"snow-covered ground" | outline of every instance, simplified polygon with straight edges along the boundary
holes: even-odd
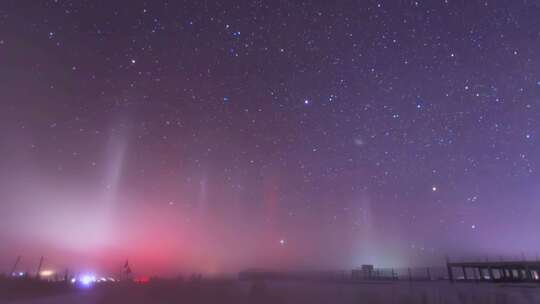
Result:
[[[370,282],[352,285],[295,283],[275,283],[268,286],[268,294],[276,296],[286,301],[279,303],[362,303],[399,304],[403,303],[472,304],[495,303],[499,304],[508,303],[516,304],[527,303],[540,303],[540,285],[506,285],[463,283],[452,283],[444,282],[390,282],[386,283]]]
[[[508,285],[464,283],[432,282],[369,282],[354,284],[320,283],[308,282],[272,282],[254,286],[250,282],[228,282],[212,283],[202,282],[195,284],[186,283],[140,286],[122,286],[82,291],[61,296],[57,296],[39,299],[0,303],[29,304],[78,303],[82,304],[107,303],[127,303],[131,304],[142,303],[231,303],[239,304],[248,303],[289,303],[293,304],[306,303],[333,303],[404,304],[415,303],[426,304],[430,303],[439,304],[525,304],[540,303],[540,285]]]
[[[43,298],[28,300],[13,301],[3,302],[0,299],[0,303],[33,304],[66,304],[70,303],[77,304],[92,304],[101,303],[99,295],[97,292],[90,292],[86,293],[76,293],[58,296],[43,297]]]

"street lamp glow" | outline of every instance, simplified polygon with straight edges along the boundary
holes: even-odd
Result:
[[[79,280],[82,285],[87,287],[96,282],[96,277],[93,275],[88,274],[80,277]]]
[[[54,271],[50,270],[44,270],[40,272],[40,276],[44,277],[48,277],[54,275]]]

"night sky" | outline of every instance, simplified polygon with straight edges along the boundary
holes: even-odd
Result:
[[[540,1],[468,1],[462,0],[402,1],[228,1],[61,1],[3,0],[0,5],[0,259],[1,272],[21,254],[24,266],[32,270],[41,254],[52,267],[116,269],[129,257],[133,270],[162,274],[192,270],[208,273],[229,272],[251,267],[282,269],[307,269],[350,268],[364,263],[401,267],[440,263],[445,257],[534,256],[540,249],[537,232],[540,215],[540,38]]]

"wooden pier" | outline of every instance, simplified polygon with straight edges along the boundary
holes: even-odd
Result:
[[[458,281],[475,281],[498,282],[533,282],[540,283],[540,261],[496,261],[474,262],[453,262],[447,261],[447,265],[448,277],[451,282]]]

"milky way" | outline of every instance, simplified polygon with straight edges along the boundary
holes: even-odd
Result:
[[[365,263],[399,267],[440,263],[445,257],[534,256],[540,248],[535,232],[540,215],[539,194],[540,128],[540,2],[532,1],[123,1],[3,1],[0,8],[0,265],[3,272],[18,254],[25,256],[23,266],[32,269],[41,255],[54,267],[116,269],[127,257],[137,272],[170,273],[195,270],[210,273],[235,271],[250,267],[281,268],[349,268]]]

